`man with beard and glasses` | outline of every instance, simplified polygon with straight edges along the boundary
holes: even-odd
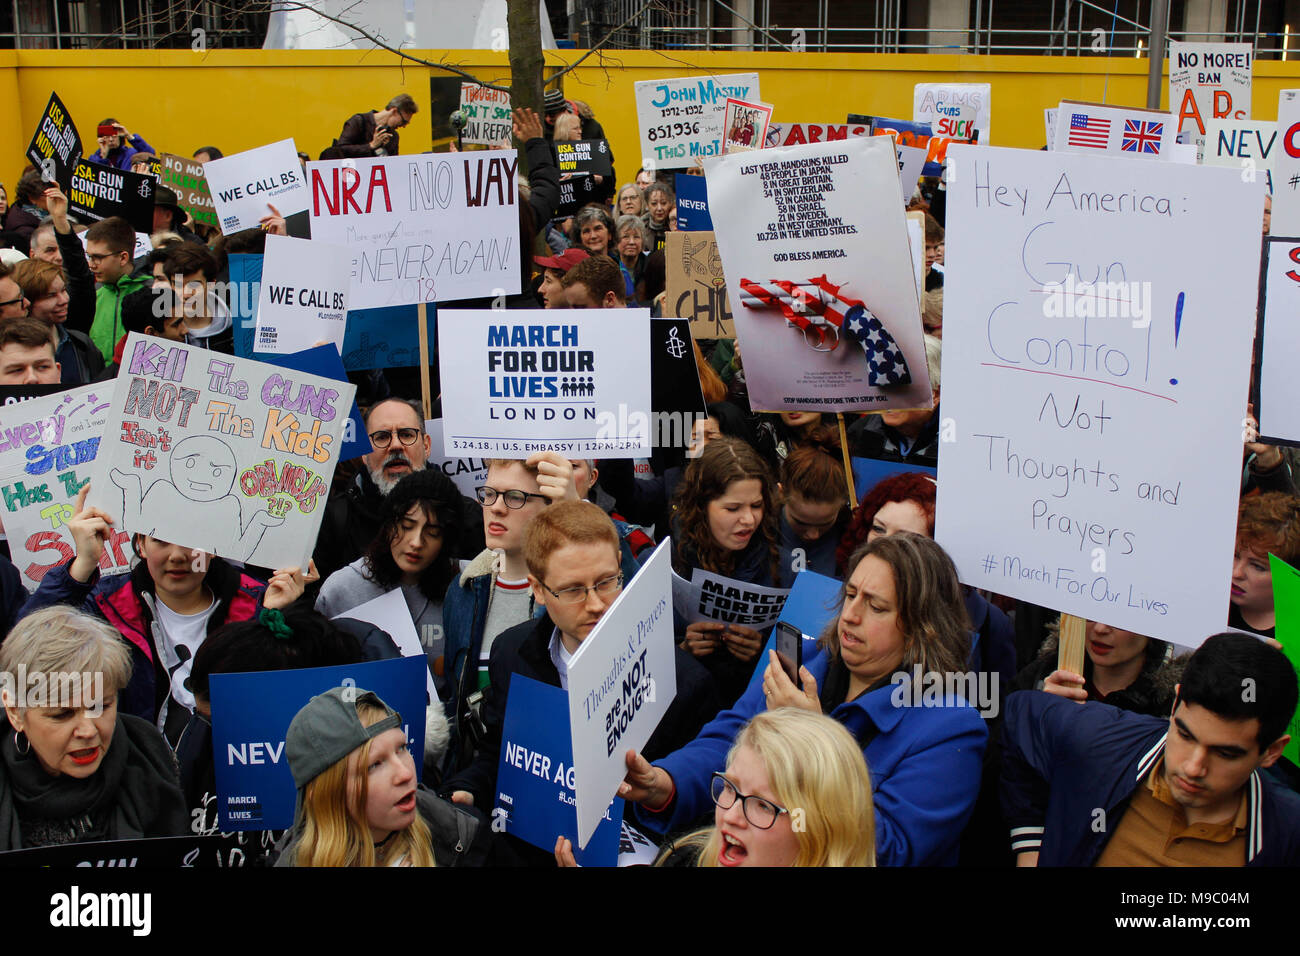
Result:
[[[361,466],[353,481],[331,499],[326,508],[314,555],[323,580],[333,572],[356,560],[364,553],[381,522],[383,500],[403,477],[427,467],[432,442],[426,433],[420,403],[393,396],[369,407],[363,418],[374,451],[360,458]],[[463,497],[464,522],[460,557],[472,557],[484,549],[482,514],[478,502]]]

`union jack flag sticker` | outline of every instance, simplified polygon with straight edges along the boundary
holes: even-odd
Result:
[[[1122,151],[1151,154],[1159,154],[1161,142],[1163,135],[1163,122],[1138,121],[1127,119],[1125,125],[1122,136],[1121,147]]]

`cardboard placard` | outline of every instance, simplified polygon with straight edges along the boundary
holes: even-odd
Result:
[[[226,235],[259,226],[260,220],[270,214],[268,206],[273,205],[285,219],[306,210],[309,204],[309,197],[294,139],[286,139],[203,163],[203,173],[208,185],[222,233]]]
[[[32,164],[41,170],[43,181],[56,183],[65,191],[69,189],[73,166],[82,153],[81,139],[69,112],[53,90],[25,154]]]
[[[161,183],[176,192],[181,209],[190,215],[193,220],[215,228],[219,226],[215,208],[201,162],[174,154],[164,153],[159,156],[162,164]]]
[[[670,584],[671,540],[665,539],[601,618],[571,658],[568,668],[568,702],[572,739],[579,846],[587,847],[626,774],[625,752],[643,748],[676,696],[675,645]]]
[[[467,123],[461,135],[461,143],[468,145],[499,146],[512,135],[512,115],[509,92],[494,90],[472,82],[461,82],[460,111],[465,116]]]
[[[11,561],[21,574],[26,588],[33,592],[50,569],[75,557],[76,544],[67,526],[80,489],[89,479],[100,450],[114,385],[108,382],[83,386],[0,408],[0,491],[4,507],[4,525],[9,544]],[[99,563],[100,573],[111,574],[130,569],[133,555],[129,535],[118,528],[112,528]]]
[[[724,116],[727,98],[754,101],[760,98],[758,73],[646,80],[634,84],[642,154],[660,169],[686,168],[695,165],[695,159],[721,155],[724,130]]]
[[[553,450],[570,457],[637,457],[650,452],[650,363],[644,351],[628,348],[628,342],[649,342],[650,320],[647,309],[599,310],[518,310],[504,311],[442,310],[438,317],[439,362],[443,394],[458,397],[444,406],[444,452],[448,455],[476,454],[485,457],[526,457],[534,451]]]
[[[1253,317],[1248,310],[1258,291],[1261,183],[1245,183],[1236,170],[1119,160],[1103,155],[954,146],[957,175],[950,184],[947,211],[946,312],[972,319],[945,327],[944,409],[959,411],[952,440],[941,445],[935,539],[951,554],[964,583],[1190,647],[1223,628],[1241,477],[1242,399],[1248,388]]]
[[[735,338],[735,330],[722,263],[713,232],[677,232],[668,232],[665,237],[666,291],[664,309],[666,314],[691,320],[691,335],[698,339]]]
[[[308,175],[311,186],[311,238],[349,248],[352,252],[350,309],[363,309],[518,293],[520,286],[519,227],[515,181],[519,157],[513,149],[308,163]]]
[[[929,407],[933,402],[924,355],[920,312],[902,204],[899,200],[895,146],[891,139],[873,136],[722,157],[708,168],[710,202],[736,330],[743,353],[751,408],[769,410],[845,411]]]
[[[269,568],[305,566],[318,531],[355,390],[351,384],[299,373],[131,332],[127,340],[106,429],[109,452],[97,457],[89,502],[113,516],[120,531],[147,533],[178,545]]]

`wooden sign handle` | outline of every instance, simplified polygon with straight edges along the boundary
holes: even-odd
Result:
[[[1086,620],[1080,617],[1063,613],[1060,617],[1058,654],[1058,669],[1067,670],[1079,675],[1083,674],[1085,648]]]
[[[849,498],[848,505],[850,509],[856,508],[858,504],[854,481],[843,413],[836,413],[839,437],[841,444],[843,463],[847,483]]]
[[[432,413],[429,345],[427,323],[427,306],[422,302],[417,305],[418,313],[420,368],[422,399],[425,420],[432,419]]]

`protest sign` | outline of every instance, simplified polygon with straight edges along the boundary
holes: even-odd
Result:
[[[215,228],[219,226],[214,205],[202,163],[174,154],[164,153],[159,156],[162,165],[161,182],[176,192],[179,206],[195,221]]]
[[[573,845],[575,860],[582,866],[614,866],[619,850],[623,800],[615,796],[603,813],[589,842],[580,845],[575,793],[578,784],[573,754],[569,695],[562,689],[515,673],[510,676],[497,777],[495,807],[492,812],[495,831],[508,833],[551,853],[560,835],[568,837]]]
[[[608,177],[613,173],[608,141],[601,140],[555,141],[554,146],[560,172],[574,174],[578,173]]]
[[[153,248],[149,233],[137,231],[135,234],[135,244],[131,254],[133,259],[137,259],[149,253]],[[77,234],[82,245],[83,249],[87,249],[88,238],[85,230]]]
[[[543,310],[488,311],[444,310],[438,316],[439,362],[443,394],[457,400],[444,403],[444,450],[447,455],[474,453],[486,457],[526,457],[534,451],[555,450],[568,457],[636,457],[650,452],[650,367],[646,353],[627,344],[649,342],[649,311],[644,309],[576,310],[559,313]]]
[[[1300,89],[1280,91],[1277,116],[1277,129],[1280,141],[1273,165],[1277,187],[1274,193],[1270,235],[1289,237],[1300,236]]]
[[[327,341],[342,351],[350,283],[351,253],[347,248],[319,241],[267,235],[254,341],[255,352],[282,354],[297,352]]]
[[[127,340],[107,422],[108,452],[96,458],[90,503],[113,515],[118,530],[148,534],[178,545],[269,568],[306,565],[321,519],[356,386],[298,372],[287,376],[273,366],[131,332]]]
[[[677,173],[675,177],[676,194],[678,215],[678,231],[712,231],[712,223],[708,208],[707,191],[707,182],[704,176]]]
[[[796,575],[778,620],[798,627],[806,640],[818,640],[826,627],[836,616],[839,610],[843,585],[839,580],[810,570],[803,570]]]
[[[1256,297],[1262,183],[1246,184],[1235,170],[1135,162],[1073,153],[954,147],[957,175],[949,187],[946,309],[974,320],[945,328],[944,409],[951,415],[940,457],[936,537],[953,558],[964,583],[1190,647],[1223,627],[1241,476],[1241,403],[1248,386],[1251,321],[1246,308]]]
[[[297,792],[285,752],[285,736],[292,719],[313,697],[339,686],[371,691],[401,716],[417,775],[423,763],[427,663],[423,658],[402,657],[331,667],[211,675],[209,682],[212,719],[212,737],[220,826],[225,831],[286,829],[292,826]]]
[[[978,132],[979,143],[988,145],[991,125],[991,83],[917,83],[914,87],[913,120],[929,124],[935,135],[955,138],[960,141],[971,139],[971,132]]]
[[[92,463],[96,460],[109,413],[113,382],[87,385],[0,408],[0,491],[4,503],[3,522],[9,543],[10,557],[28,590],[34,590],[50,568],[73,559],[77,550],[66,522],[74,515],[77,495],[90,476]],[[110,574],[130,569],[132,554],[129,535],[116,527],[110,530],[99,564],[101,573]]]
[[[859,502],[881,481],[896,474],[905,473],[922,473],[935,480],[937,474],[936,468],[908,462],[888,461],[854,456],[850,459],[852,472]]]
[[[881,117],[870,117],[873,135],[889,135],[894,138],[898,151],[900,181],[904,188],[905,197],[910,199],[919,176],[935,177],[943,175],[947,145],[953,142],[968,142],[974,140],[934,134],[929,124]],[[916,154],[910,150],[919,150],[923,152],[923,161],[916,175],[911,175],[917,164]],[[850,114],[851,122],[855,114]]]
[[[281,215],[287,218],[308,209],[309,197],[293,138],[280,141],[203,163],[203,170],[222,233],[228,235],[246,229],[259,227],[260,220],[269,214],[268,205],[274,205]]]
[[[579,846],[587,846],[626,773],[625,754],[630,749],[641,751],[676,696],[675,643],[671,605],[671,540],[665,539],[602,617],[571,658],[568,668],[568,703],[572,736]]]
[[[1208,135],[1206,123],[1211,119],[1249,120],[1251,113],[1251,70],[1253,51],[1251,43],[1187,43],[1170,39],[1168,55],[1168,96],[1169,110],[1177,115],[1176,133],[1190,132],[1199,150],[1205,147]]]
[[[1267,261],[1264,272],[1264,298],[1259,307],[1256,346],[1259,356],[1254,406],[1259,426],[1259,441],[1271,444],[1300,445],[1300,377],[1295,374],[1295,357],[1300,354],[1300,271],[1300,239],[1269,237],[1266,246]]]
[[[772,123],[768,126],[765,144],[768,148],[822,142],[841,141],[851,137],[871,135],[870,123],[862,122],[841,124],[805,123]]]
[[[845,411],[927,407],[933,404],[924,354],[919,307],[902,205],[899,201],[894,143],[885,137],[863,137],[837,142],[773,149],[718,159],[708,170],[710,203],[737,333],[743,352],[751,408],[767,410]]]
[[[563,220],[575,215],[580,208],[595,200],[596,185],[589,175],[579,174],[560,181],[560,198],[554,220]]]
[[[241,846],[234,834],[215,834],[111,840],[43,846],[0,853],[0,867],[32,869],[99,868],[128,868],[151,869],[184,868],[239,868],[249,864],[251,856],[258,857],[257,848]]]
[[[766,142],[767,130],[773,110],[772,104],[749,102],[742,99],[728,98],[725,105],[724,112],[722,153],[741,151],[763,148]]]
[[[361,604],[334,615],[332,619],[337,620],[343,618],[362,621],[377,627],[391,637],[403,657],[415,657],[428,664],[426,650],[417,631],[403,592],[400,586]],[[439,699],[431,673],[426,665],[426,688],[429,703]]]
[[[661,169],[686,168],[695,165],[696,157],[721,156],[726,99],[758,100],[760,95],[758,73],[739,74],[650,80],[637,82],[634,87],[643,156]]]
[[[349,247],[352,253],[350,309],[371,308],[516,293],[520,290],[519,227],[515,181],[518,159],[515,150],[446,154],[430,154],[309,163],[312,239]]]
[[[1056,108],[1044,108],[1045,140],[1047,150],[1050,151],[1054,145],[1055,137]]]
[[[1201,160],[1205,165],[1228,166],[1240,169],[1248,181],[1261,174],[1271,194],[1274,190],[1272,171],[1276,146],[1278,139],[1278,127],[1276,122],[1245,120],[1230,120],[1208,119],[1206,123],[1206,136]]]
[[[150,233],[153,228],[153,212],[156,181],[149,175],[129,172],[79,159],[74,162],[70,178],[70,187],[67,194],[70,212],[97,221],[117,216],[129,222],[137,232]]]
[[[447,456],[444,451],[443,419],[432,419],[425,422],[425,430],[430,439],[431,449],[428,463],[430,467],[437,467],[454,483],[461,494],[470,499],[476,499],[477,489],[486,484],[487,476],[486,458],[461,458]]]
[[[62,384],[24,384],[22,385],[0,385],[0,406],[7,406],[25,402],[33,398],[63,392],[67,387]]]
[[[689,323],[686,319],[669,317],[651,319],[649,346],[651,385],[651,406],[658,426],[653,431],[656,445],[678,448],[684,447],[689,443],[694,420],[707,416]],[[675,433],[670,430],[666,436],[663,426],[665,417],[679,425]]]
[[[460,97],[460,111],[467,122],[460,138],[461,144],[470,145],[499,146],[512,135],[512,119],[510,97],[507,91],[491,89],[476,83],[462,82]]]
[[[1133,158],[1169,160],[1175,134],[1174,119],[1171,113],[1135,108],[1113,107],[1096,104],[1063,100],[1058,104],[1053,151],[1096,153],[1108,153]]]
[[[339,382],[348,383],[347,375],[336,347],[325,345],[287,354],[259,354],[252,357],[269,365],[318,376]],[[373,448],[365,428],[358,404],[353,398],[348,420],[344,423],[342,441],[338,457],[339,462],[371,453]]]
[[[163,171],[163,164],[161,159],[156,156],[151,156],[141,153],[137,153],[132,159],[133,166],[143,163],[147,166],[146,172],[157,180],[161,180]]]
[[[667,232],[665,239],[666,289],[665,314],[691,320],[691,336],[702,339],[734,338],[735,332],[720,255],[713,232]]]
[[[738,624],[758,629],[767,627],[778,619],[789,590],[751,584],[695,568],[689,581],[672,572],[674,610],[690,623],[701,621],[718,621]]]
[[[56,183],[65,191],[70,188],[70,180],[74,164],[82,154],[82,143],[72,118],[56,93],[52,91],[49,100],[27,149],[26,156],[41,172],[43,181]]]
[[[1276,626],[1276,637],[1292,666],[1300,673],[1300,572],[1274,555],[1269,554]],[[1300,708],[1289,721],[1286,731],[1291,738],[1282,755],[1294,763],[1300,762]]]
[[[925,262],[924,221],[925,214],[919,210],[909,210],[906,214],[906,222],[914,276],[916,280],[918,301],[924,303]]]

